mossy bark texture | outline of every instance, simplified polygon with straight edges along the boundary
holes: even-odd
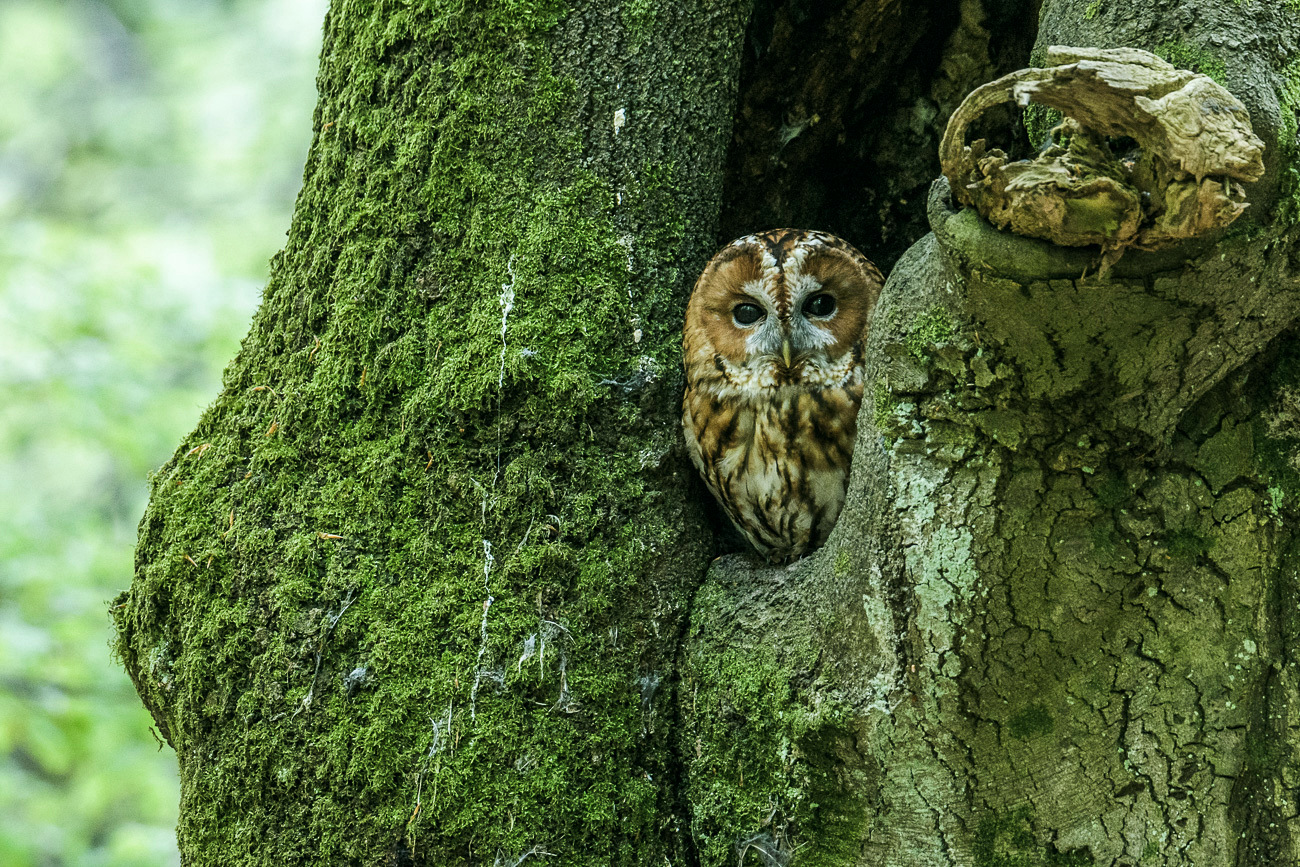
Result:
[[[153,481],[131,588],[114,605],[121,657],[181,765],[180,844],[184,864],[518,864],[530,859],[594,865],[683,861],[685,823],[665,734],[672,715],[672,657],[711,544],[677,447],[681,314],[693,277],[713,249],[747,3],[389,2],[334,2],[325,25],[315,134],[292,227],[251,328],[214,404]]]
[[[1083,3],[1047,0],[1037,44],[1158,49],[1189,33],[1205,34],[1194,48],[1246,105],[1266,149],[1266,175],[1249,189],[1250,211],[1225,235],[1158,253],[1131,253],[1101,277],[1097,250],[1066,249],[1000,232],[954,205],[946,181],[935,184],[928,209],[933,232],[910,249],[891,273],[873,327],[867,363],[874,393],[863,408],[848,503],[826,549],[786,569],[760,569],[737,557],[716,563],[697,597],[683,660],[681,754],[688,760],[687,793],[702,862],[899,867],[1061,865],[1251,867],[1300,864],[1300,497],[1296,427],[1300,344],[1291,330],[1300,314],[1300,238],[1288,179],[1297,167],[1293,61],[1300,46],[1300,16],[1284,2]]]
[[[678,438],[678,333],[687,290],[715,243],[717,225],[824,212],[892,245],[889,211],[917,179],[865,186],[885,197],[850,215],[835,182],[872,169],[848,133],[876,125],[893,62],[908,70],[899,92],[934,96],[893,107],[889,127],[935,142],[938,107],[956,105],[969,69],[1001,73],[1023,34],[993,25],[1025,18],[1020,2],[934,4],[914,20],[943,39],[918,41],[894,3],[845,2],[842,14],[808,18],[801,4],[736,3],[336,2],[327,19],[315,137],[290,237],[222,393],[154,481],[131,589],[114,604],[121,658],[181,763],[181,850],[187,864],[433,864],[978,865],[1300,865],[1300,434],[1300,344],[1289,331],[1300,314],[1299,18],[1295,0],[1045,1],[1037,45],[1137,46],[1212,76],[1243,101],[1265,146],[1265,172],[1229,233],[1156,253],[1131,252],[1101,277],[1095,253],[997,233],[934,186],[927,235],[898,261],[878,309],[848,505],[826,549],[785,569],[725,557],[704,574],[713,546]],[[812,71],[786,91],[769,57]],[[801,49],[809,29],[847,45]]]

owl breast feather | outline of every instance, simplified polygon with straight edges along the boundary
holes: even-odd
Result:
[[[728,402],[693,389],[686,395],[683,420],[689,451],[704,480],[733,522],[760,554],[772,562],[789,562],[824,544],[843,507],[848,472],[856,433],[856,418],[863,391],[860,381],[840,387],[821,389],[773,389],[755,399]]]

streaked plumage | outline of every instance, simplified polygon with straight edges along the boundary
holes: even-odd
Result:
[[[870,320],[883,280],[875,266],[845,241],[826,233],[785,229],[747,236],[730,243],[711,260],[696,283],[686,313],[683,341],[687,386],[683,404],[683,423],[688,450],[705,481],[734,523],[764,557],[773,562],[790,562],[824,543],[842,508],[863,390],[862,352]]]

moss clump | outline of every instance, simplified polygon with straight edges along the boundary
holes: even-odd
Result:
[[[1134,491],[1132,487],[1120,474],[1112,472],[1108,472],[1099,478],[1093,489],[1095,492],[1100,506],[1109,511],[1119,508],[1132,500],[1134,496]]]
[[[756,841],[784,858],[798,849],[801,864],[834,865],[846,863],[859,840],[861,828],[868,818],[860,805],[846,804],[845,759],[856,749],[847,725],[851,717],[826,700],[814,708],[803,703],[792,688],[793,671],[771,647],[721,650],[710,659],[696,659],[690,682],[694,741],[686,745],[690,759],[689,799],[693,809],[692,833],[703,864],[735,864],[745,841]]]
[[[1018,739],[1023,740],[1042,735],[1049,734],[1055,729],[1055,720],[1046,704],[1038,701],[1023,708],[1008,720],[1008,727],[1012,735]]]
[[[1186,559],[1195,559],[1202,556],[1208,552],[1212,545],[1212,541],[1200,533],[1192,529],[1181,529],[1169,534],[1166,540],[1166,549],[1171,557]]]
[[[686,795],[692,809],[691,831],[702,865],[781,863],[797,850],[799,864],[821,867],[850,863],[870,820],[871,774],[859,749],[858,715],[833,694],[820,693],[808,682],[839,628],[827,618],[821,605],[808,605],[809,619],[781,617],[780,641],[764,628],[751,631],[735,622],[738,600],[726,579],[708,581],[697,596],[692,614],[692,635],[682,669],[683,722],[679,746],[687,767]],[[773,605],[782,610],[796,598],[809,602],[797,593]],[[851,568],[847,555],[833,564],[838,572]],[[758,847],[769,850],[777,861],[759,859]],[[741,591],[748,600],[752,588]],[[767,620],[759,614],[756,626]]]
[[[1278,219],[1289,224],[1300,222],[1300,58],[1296,58],[1286,65],[1281,72],[1282,84],[1280,95],[1282,114],[1281,138],[1283,167],[1280,185],[1280,197],[1276,212]],[[1300,13],[1300,0],[1288,0],[1299,15]]]
[[[1090,540],[1095,550],[1101,554],[1113,554],[1119,549],[1119,538],[1114,523],[1108,517],[1094,521],[1090,528]]]
[[[620,6],[623,22],[633,41],[638,46],[646,40],[650,33],[650,26],[657,14],[657,8],[653,0],[630,0]]]
[[[1271,500],[1277,509],[1287,502],[1294,504],[1300,497],[1300,469],[1296,469],[1300,461],[1300,437],[1291,437],[1283,435],[1270,435],[1266,423],[1261,419],[1251,421],[1255,429],[1255,459],[1257,467],[1270,482],[1269,491]]]
[[[916,316],[907,328],[903,342],[911,354],[917,358],[924,358],[931,348],[948,340],[956,334],[956,328],[943,307],[936,306]]]
[[[1023,109],[1022,122],[1031,145],[1036,149],[1040,150],[1046,147],[1052,130],[1060,124],[1063,119],[1063,115],[1060,111],[1038,103],[1031,103]]]
[[[1021,806],[1007,812],[989,812],[980,818],[972,846],[975,867],[1087,867],[1096,863],[1089,853],[1084,851],[1061,852],[1038,843],[1033,832],[1033,814],[1029,807]]]
[[[877,381],[872,394],[873,421],[877,428],[884,430],[891,424],[894,411],[898,404],[883,382]]]
[[[351,4],[330,14],[322,56],[317,131],[288,244],[275,260],[263,303],[212,407],[152,482],[151,503],[141,523],[134,583],[115,608],[121,658],[180,759],[182,806],[178,836],[186,864],[405,863],[450,864],[518,860],[535,845],[574,865],[680,859],[670,831],[678,804],[662,743],[669,690],[648,687],[670,671],[679,626],[707,557],[702,518],[691,510],[685,474],[664,463],[678,411],[671,380],[689,268],[708,254],[689,239],[711,236],[725,137],[689,129],[646,146],[624,129],[618,155],[599,159],[584,112],[625,98],[603,90],[591,51],[565,49],[564,3]],[[688,80],[660,107],[722,129],[732,106],[700,71],[738,53],[744,26],[740,11],[712,13],[709,27],[649,41]],[[664,154],[690,154],[690,174],[679,179]]]
[[[1196,47],[1177,41],[1168,41],[1155,47],[1153,53],[1180,69],[1185,69],[1203,74],[1222,85],[1226,85],[1226,68],[1221,58],[1205,49]]]
[[[1278,356],[1268,369],[1266,390],[1275,397],[1271,404],[1251,417],[1250,428],[1252,434],[1254,467],[1268,483],[1268,493],[1275,512],[1280,512],[1283,507],[1295,508],[1300,501],[1300,436],[1295,433],[1296,418],[1300,411],[1300,341],[1292,338],[1281,343]]]

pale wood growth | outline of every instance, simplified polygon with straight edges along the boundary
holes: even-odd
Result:
[[[1052,46],[1046,54],[1047,67],[1017,71],[974,90],[951,117],[941,147],[942,167],[959,202],[972,206],[998,228],[1068,246],[1101,245],[1104,265],[1114,264],[1127,248],[1153,250],[1230,225],[1248,205],[1243,184],[1263,176],[1263,143],[1253,132],[1246,108],[1231,93],[1204,75],[1177,68],[1148,52],[1132,48],[1104,49]],[[1036,159],[1010,161],[1006,153],[979,139],[966,146],[964,137],[971,123],[990,108],[1012,100],[1023,106],[1032,101],[1059,110],[1065,117]],[[1126,139],[1136,147],[1115,146]]]

